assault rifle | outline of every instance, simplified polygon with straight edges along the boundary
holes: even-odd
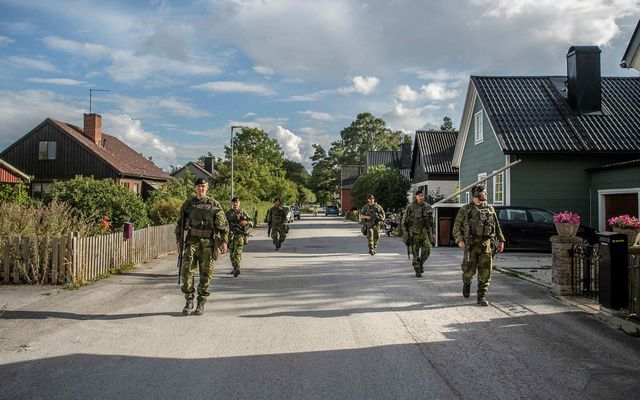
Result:
[[[234,222],[230,222],[229,224],[231,232],[236,235],[242,235],[248,237],[252,237],[252,235],[248,232],[238,223]]]
[[[185,240],[184,233],[187,221],[187,214],[183,213],[181,217],[180,225],[179,238],[178,245],[179,243],[178,266],[178,284],[180,285],[181,280],[182,262],[183,255],[185,244]]]
[[[364,210],[362,213],[362,215],[367,216],[369,216],[374,224],[374,225],[378,223],[383,220],[384,220],[384,217],[380,215],[378,211],[372,211]]]

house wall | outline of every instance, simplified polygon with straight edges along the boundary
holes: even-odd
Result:
[[[64,180],[73,178],[77,175],[92,176],[97,179],[118,177],[116,171],[65,133],[48,123],[42,125],[4,152],[2,158],[9,163],[26,174],[34,176],[34,181],[51,181],[55,179]],[[39,160],[39,141],[56,141],[56,160]]]
[[[174,177],[179,178],[183,178],[185,175],[188,169],[191,174],[195,175],[195,179],[202,178],[208,181],[209,181],[210,177],[209,175],[198,169],[191,166],[192,165],[188,165],[173,175]]]
[[[640,200],[640,166],[629,166],[629,167],[592,171],[590,175],[590,201],[591,220],[594,221],[593,227],[600,230],[605,230],[606,226],[606,217],[604,214],[604,196],[607,192],[619,194],[626,193],[637,193]]]
[[[591,177],[586,169],[614,162],[614,160],[620,161],[617,156],[594,155],[583,156],[579,154],[571,155],[521,155],[522,162],[511,169],[511,205],[518,206],[527,206],[543,208],[553,212],[558,212],[566,210],[577,212],[582,218],[582,223],[597,229],[598,227],[595,207],[596,201],[590,191]]]
[[[341,191],[341,211],[342,215],[346,215],[344,214],[349,211],[353,208],[352,201],[350,195],[350,188],[342,188]]]
[[[484,113],[483,122],[483,142],[475,145],[475,114],[482,109],[481,101],[476,101],[461,161],[459,173],[460,189],[478,180],[478,174],[485,173],[488,175],[497,170],[505,165],[505,157],[499,145],[493,132],[488,118],[486,113]],[[493,179],[489,179],[486,183],[488,195],[488,202],[493,203]],[[506,179],[504,189],[506,195],[508,189]],[[465,195],[466,194],[462,193],[461,198],[464,203]]]
[[[142,194],[142,180],[126,178],[124,178],[117,180],[117,182],[120,186],[122,186],[126,188],[130,191],[140,195]],[[136,190],[136,184],[137,186],[137,193]]]
[[[12,173],[1,166],[0,167],[0,183],[21,183],[22,179],[17,177]]]

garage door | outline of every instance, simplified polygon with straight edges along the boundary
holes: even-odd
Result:
[[[606,220],[612,217],[626,214],[634,216],[638,216],[638,193],[630,193],[628,194],[615,194],[605,195],[605,210]],[[606,229],[611,232],[611,228],[607,223]]]

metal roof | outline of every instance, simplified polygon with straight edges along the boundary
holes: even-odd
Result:
[[[544,76],[540,77],[488,77],[472,76],[471,79],[504,152],[508,154],[525,153],[632,153],[640,151],[640,79],[635,77],[603,77],[601,81],[602,95],[602,112],[582,115],[572,110],[567,101],[567,93],[564,87],[565,77]]]
[[[350,188],[355,182],[360,175],[364,172],[365,166],[363,165],[341,165],[341,188],[345,189]]]
[[[446,174],[457,174],[457,171],[453,169],[452,162],[458,131],[418,130],[415,136],[415,144],[420,152],[415,156],[422,157],[422,166],[427,173]]]

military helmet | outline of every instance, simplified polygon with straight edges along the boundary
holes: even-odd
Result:
[[[479,197],[482,192],[485,191],[485,187],[482,185],[476,185],[471,188],[471,193],[473,197]]]

